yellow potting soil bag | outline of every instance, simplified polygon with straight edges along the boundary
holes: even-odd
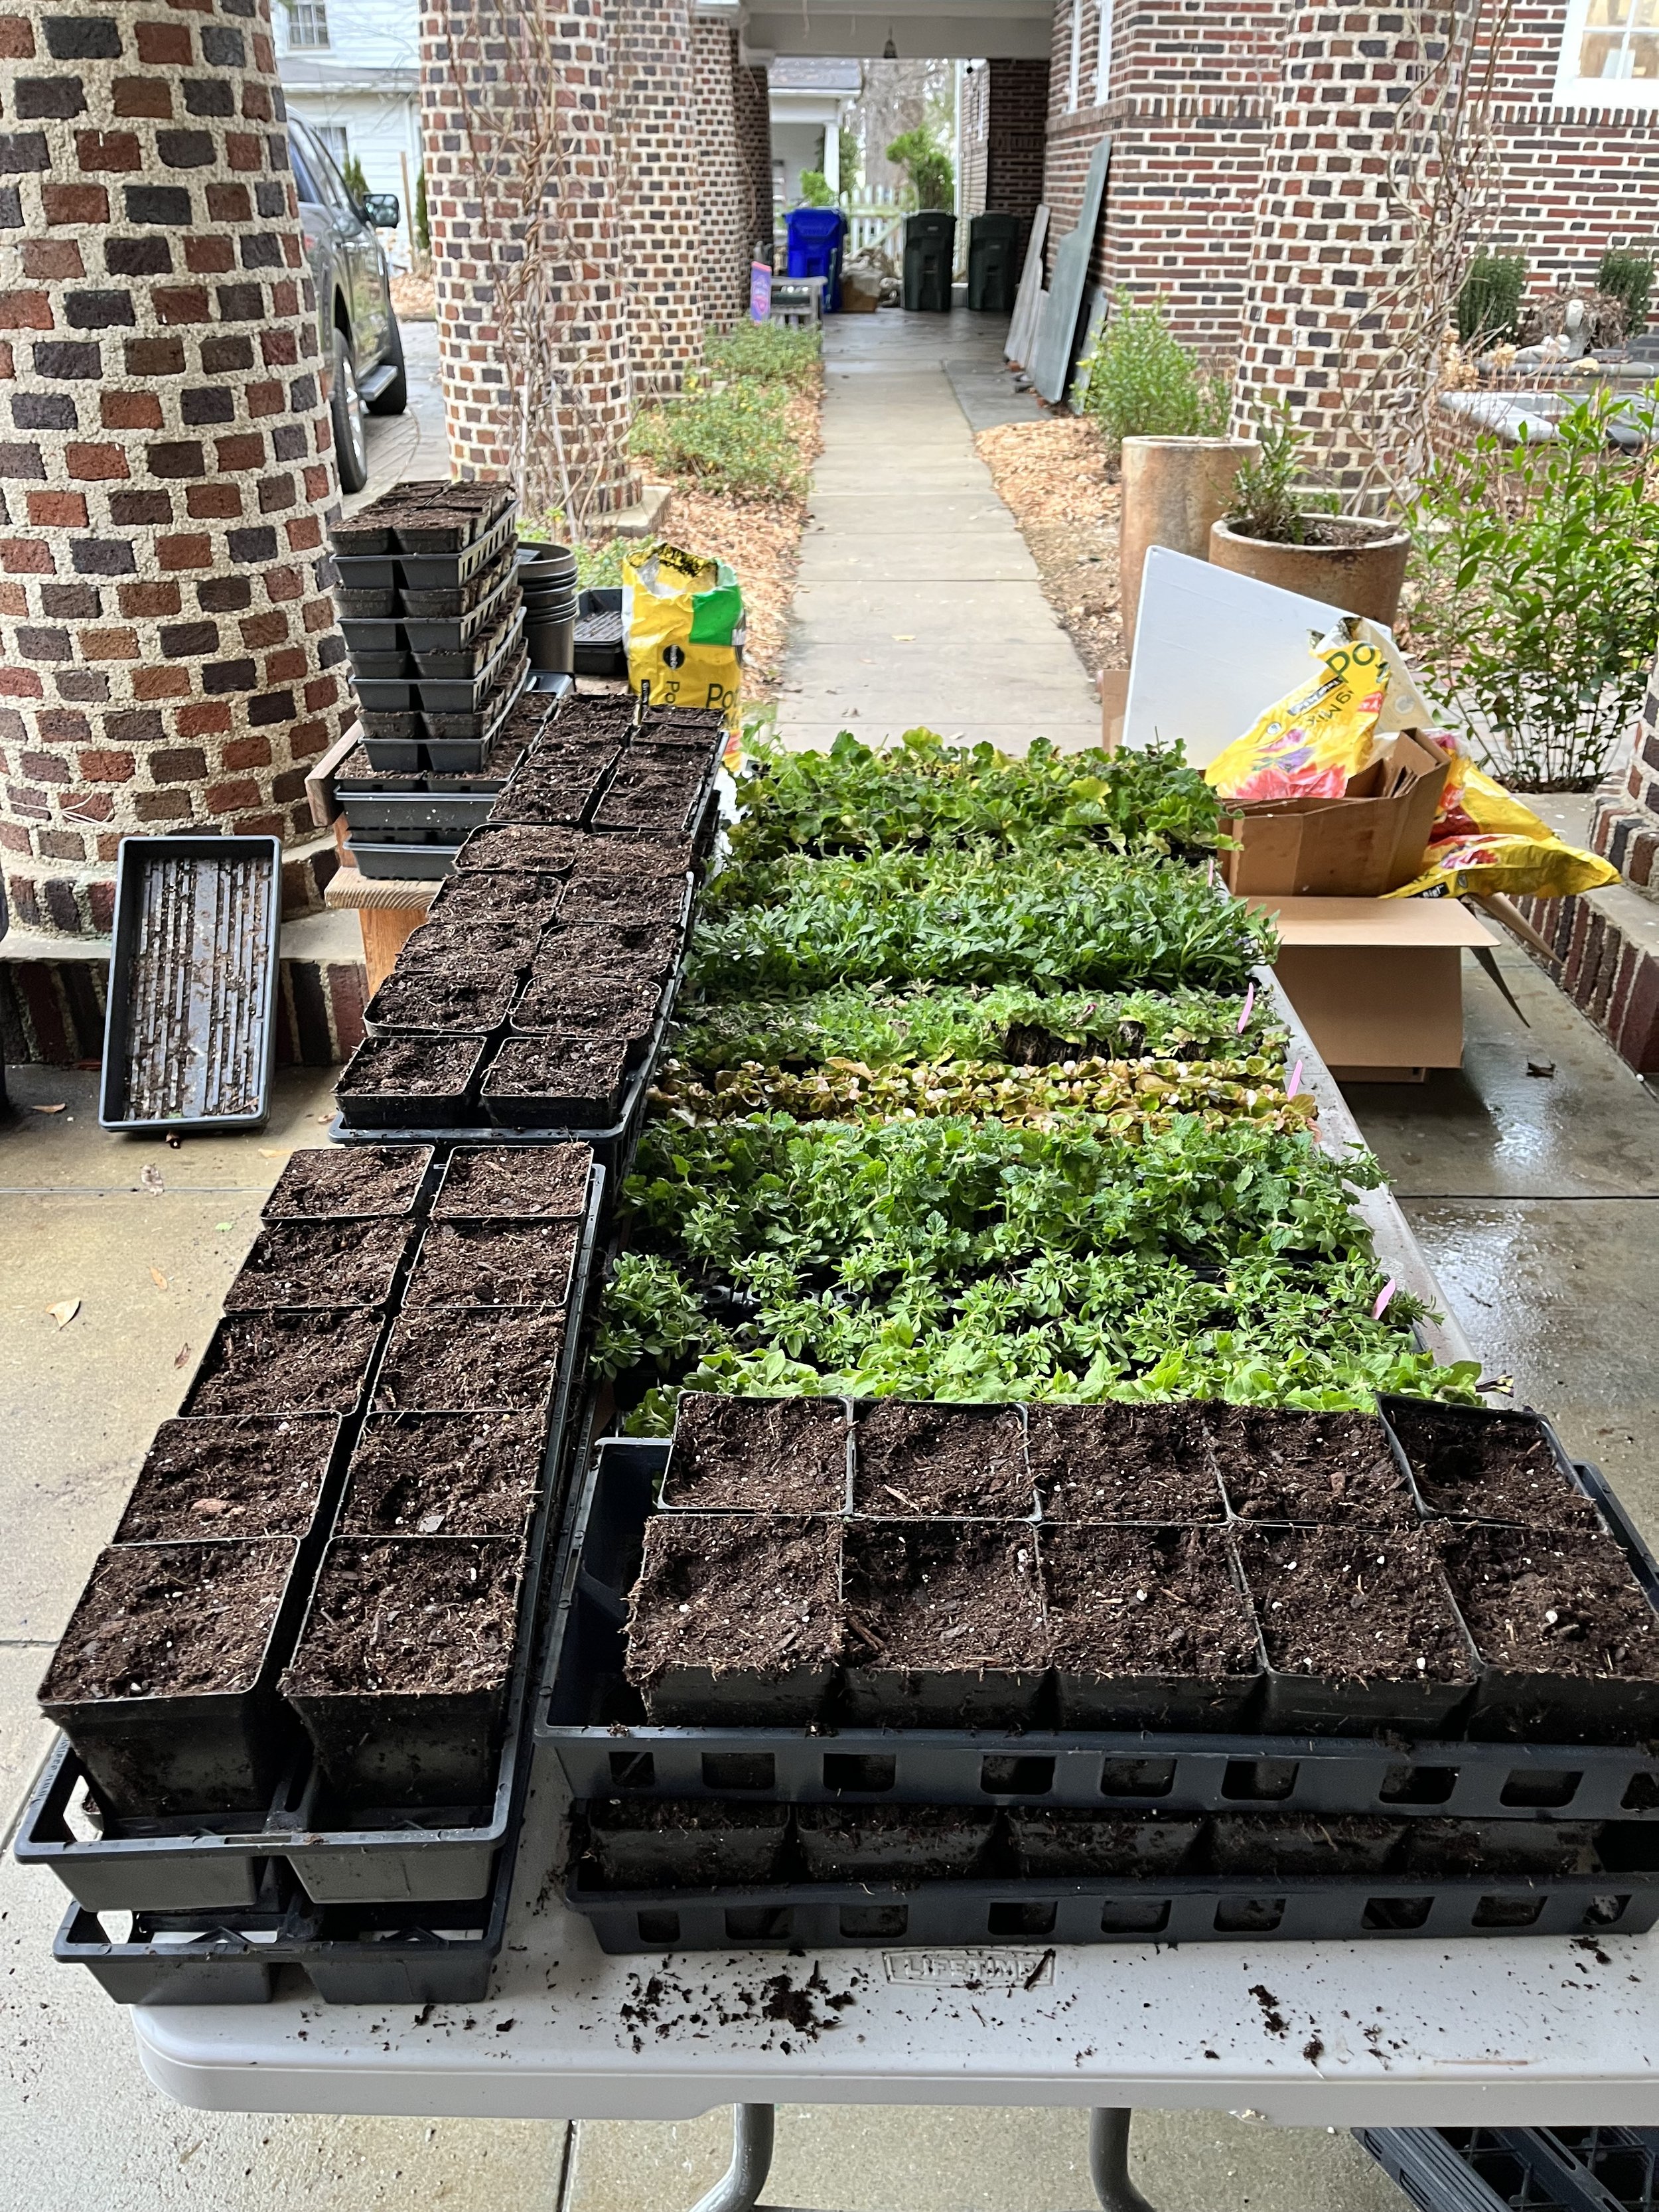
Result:
[[[661,543],[623,565],[623,611],[630,686],[653,703],[715,708],[732,717],[738,708],[744,627],[743,602],[735,572],[726,565]]]
[[[1387,896],[1489,895],[1559,896],[1587,891],[1619,881],[1618,871],[1602,858],[1565,844],[1543,821],[1458,750],[1455,738],[1446,732],[1424,732],[1425,737],[1450,756],[1451,764],[1419,877]]]

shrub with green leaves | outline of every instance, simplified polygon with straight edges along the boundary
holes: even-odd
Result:
[[[730,836],[732,859],[747,866],[794,851],[823,856],[990,841],[1012,848],[1042,833],[1128,851],[1204,854],[1217,848],[1225,835],[1217,796],[1198,771],[1187,767],[1179,744],[1166,750],[1062,752],[1046,739],[1036,738],[1024,756],[1005,755],[988,743],[953,747],[932,731],[916,728],[878,750],[842,731],[827,752],[800,752],[752,734],[747,741],[748,765],[739,794],[742,812]]]
[[[1655,255],[1652,248],[1644,252],[1627,249],[1611,249],[1603,255],[1594,280],[1596,291],[1619,301],[1625,311],[1626,335],[1635,337],[1646,327],[1655,274]]]
[[[636,415],[630,450],[662,476],[725,497],[774,501],[804,496],[807,478],[798,441],[787,419],[791,397],[816,380],[820,354],[817,335],[746,323],[708,342],[704,368],[688,375],[684,394],[645,408]]]
[[[953,205],[955,192],[954,169],[950,155],[939,141],[932,125],[926,122],[899,135],[886,147],[886,159],[906,171],[914,206],[917,210],[949,210]]]
[[[1526,257],[1486,253],[1475,256],[1456,299],[1455,317],[1459,343],[1467,348],[1480,349],[1497,343],[1514,341],[1518,335],[1522,301],[1528,269]]]
[[[1120,290],[1095,349],[1082,366],[1087,378],[1084,411],[1099,428],[1113,451],[1128,436],[1225,435],[1230,410],[1230,384],[1224,376],[1205,374],[1195,354],[1182,343],[1170,329],[1163,301],[1137,306],[1127,290]]]

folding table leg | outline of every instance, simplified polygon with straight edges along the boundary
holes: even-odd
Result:
[[[1128,2148],[1132,2112],[1127,2109],[1095,2108],[1090,2114],[1090,2167],[1091,2182],[1103,2212],[1154,2212],[1154,2209],[1133,2185],[1128,2174]]]
[[[774,2150],[775,2107],[763,2104],[739,2104],[733,2107],[733,2147],[732,2160],[725,2177],[692,2208],[692,2212],[754,2212],[769,2174]]]

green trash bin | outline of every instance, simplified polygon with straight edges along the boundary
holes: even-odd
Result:
[[[907,217],[903,255],[902,306],[908,312],[949,312],[951,305],[951,288],[954,261],[955,216],[946,211],[922,211]]]
[[[1016,263],[1020,218],[1009,213],[985,212],[971,217],[968,262],[968,306],[971,310],[1012,315],[1016,303],[1018,278]]]

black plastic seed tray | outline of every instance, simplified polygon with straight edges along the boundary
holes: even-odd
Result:
[[[642,1530],[667,1467],[667,1443],[612,1437],[603,1441],[573,1514],[538,1733],[539,1751],[557,1759],[575,1797],[635,1795],[927,1804],[1018,1803],[1183,1812],[1258,1811],[1493,1819],[1652,1820],[1659,1816],[1659,1751],[1626,1747],[1249,1733],[969,1729],[665,1727],[650,1724],[623,1675],[628,1593],[637,1574]]]
[[[626,678],[628,665],[622,590],[617,586],[582,590],[578,598],[574,642],[574,666],[576,676],[614,679]]]
[[[349,830],[354,837],[368,832],[368,842],[378,844],[408,844],[443,843],[457,847],[467,834],[487,821],[495,799],[490,793],[426,793],[391,792],[349,796],[344,802]]]
[[[270,2002],[280,1971],[295,1967],[306,1975],[319,1997],[328,2003],[392,2005],[476,2002],[483,1998],[503,1942],[515,1859],[516,1832],[497,1855],[490,1887],[482,1899],[365,1905],[317,1905],[290,1887],[277,1886],[277,1902],[210,1918],[201,1912],[135,1915],[125,1942],[107,1932],[97,1913],[72,1905],[53,1943],[55,1960],[84,1966],[118,2004],[243,2005]]]
[[[526,662],[514,676],[511,672],[473,718],[413,713],[372,714],[366,722],[362,750],[376,774],[419,772],[465,775],[479,790],[501,790],[523,757],[522,746],[505,747],[502,742],[508,718],[530,686],[531,673]],[[475,720],[477,729],[453,731],[453,724]],[[351,786],[337,773],[336,792],[348,791]]]
[[[510,665],[522,639],[523,610],[517,607],[487,646],[476,647],[468,655],[469,665],[465,672],[427,675],[416,670],[373,674],[354,666],[354,683],[361,707],[367,713],[479,715],[489,711],[489,695]]]
[[[1659,2203],[1659,2129],[1613,2127],[1354,2129],[1354,2137],[1422,2212],[1653,2212]]]
[[[381,880],[442,880],[453,867],[458,847],[449,843],[366,843],[349,835],[346,846],[363,877]]]
[[[119,846],[100,1100],[100,1123],[107,1130],[198,1132],[258,1128],[267,1118],[275,1063],[282,896],[280,840],[252,836],[124,837]]]
[[[361,653],[447,653],[462,651],[489,633],[500,617],[512,610],[507,595],[514,587],[513,577],[504,574],[491,593],[466,612],[451,617],[428,617],[403,614],[377,619],[343,615],[340,624],[353,658]]]
[[[392,552],[359,556],[334,556],[340,586],[347,591],[400,589],[406,592],[449,592],[465,585],[492,562],[514,535],[514,515],[510,510],[459,552],[417,556]]]
[[[275,1871],[314,1903],[357,1905],[477,1899],[487,1895],[520,1819],[531,1769],[531,1736],[546,1589],[573,1463],[580,1464],[586,1448],[583,1389],[586,1310],[594,1287],[607,1178],[597,1165],[588,1180],[568,1300],[568,1322],[547,1413],[541,1490],[527,1534],[514,1658],[493,1798],[483,1807],[392,1806],[343,1814],[331,1802],[313,1759],[302,1751],[260,1819],[105,1822],[106,1833],[94,1835],[76,1799],[84,1769],[66,1741],[58,1742],[24,1811],[16,1845],[19,1862],[48,1866],[82,1907],[98,1911],[172,1912],[252,1908]],[[337,1526],[345,1493],[345,1453],[328,1492],[327,1520]],[[289,1644],[298,1627],[297,1615],[285,1622]]]

